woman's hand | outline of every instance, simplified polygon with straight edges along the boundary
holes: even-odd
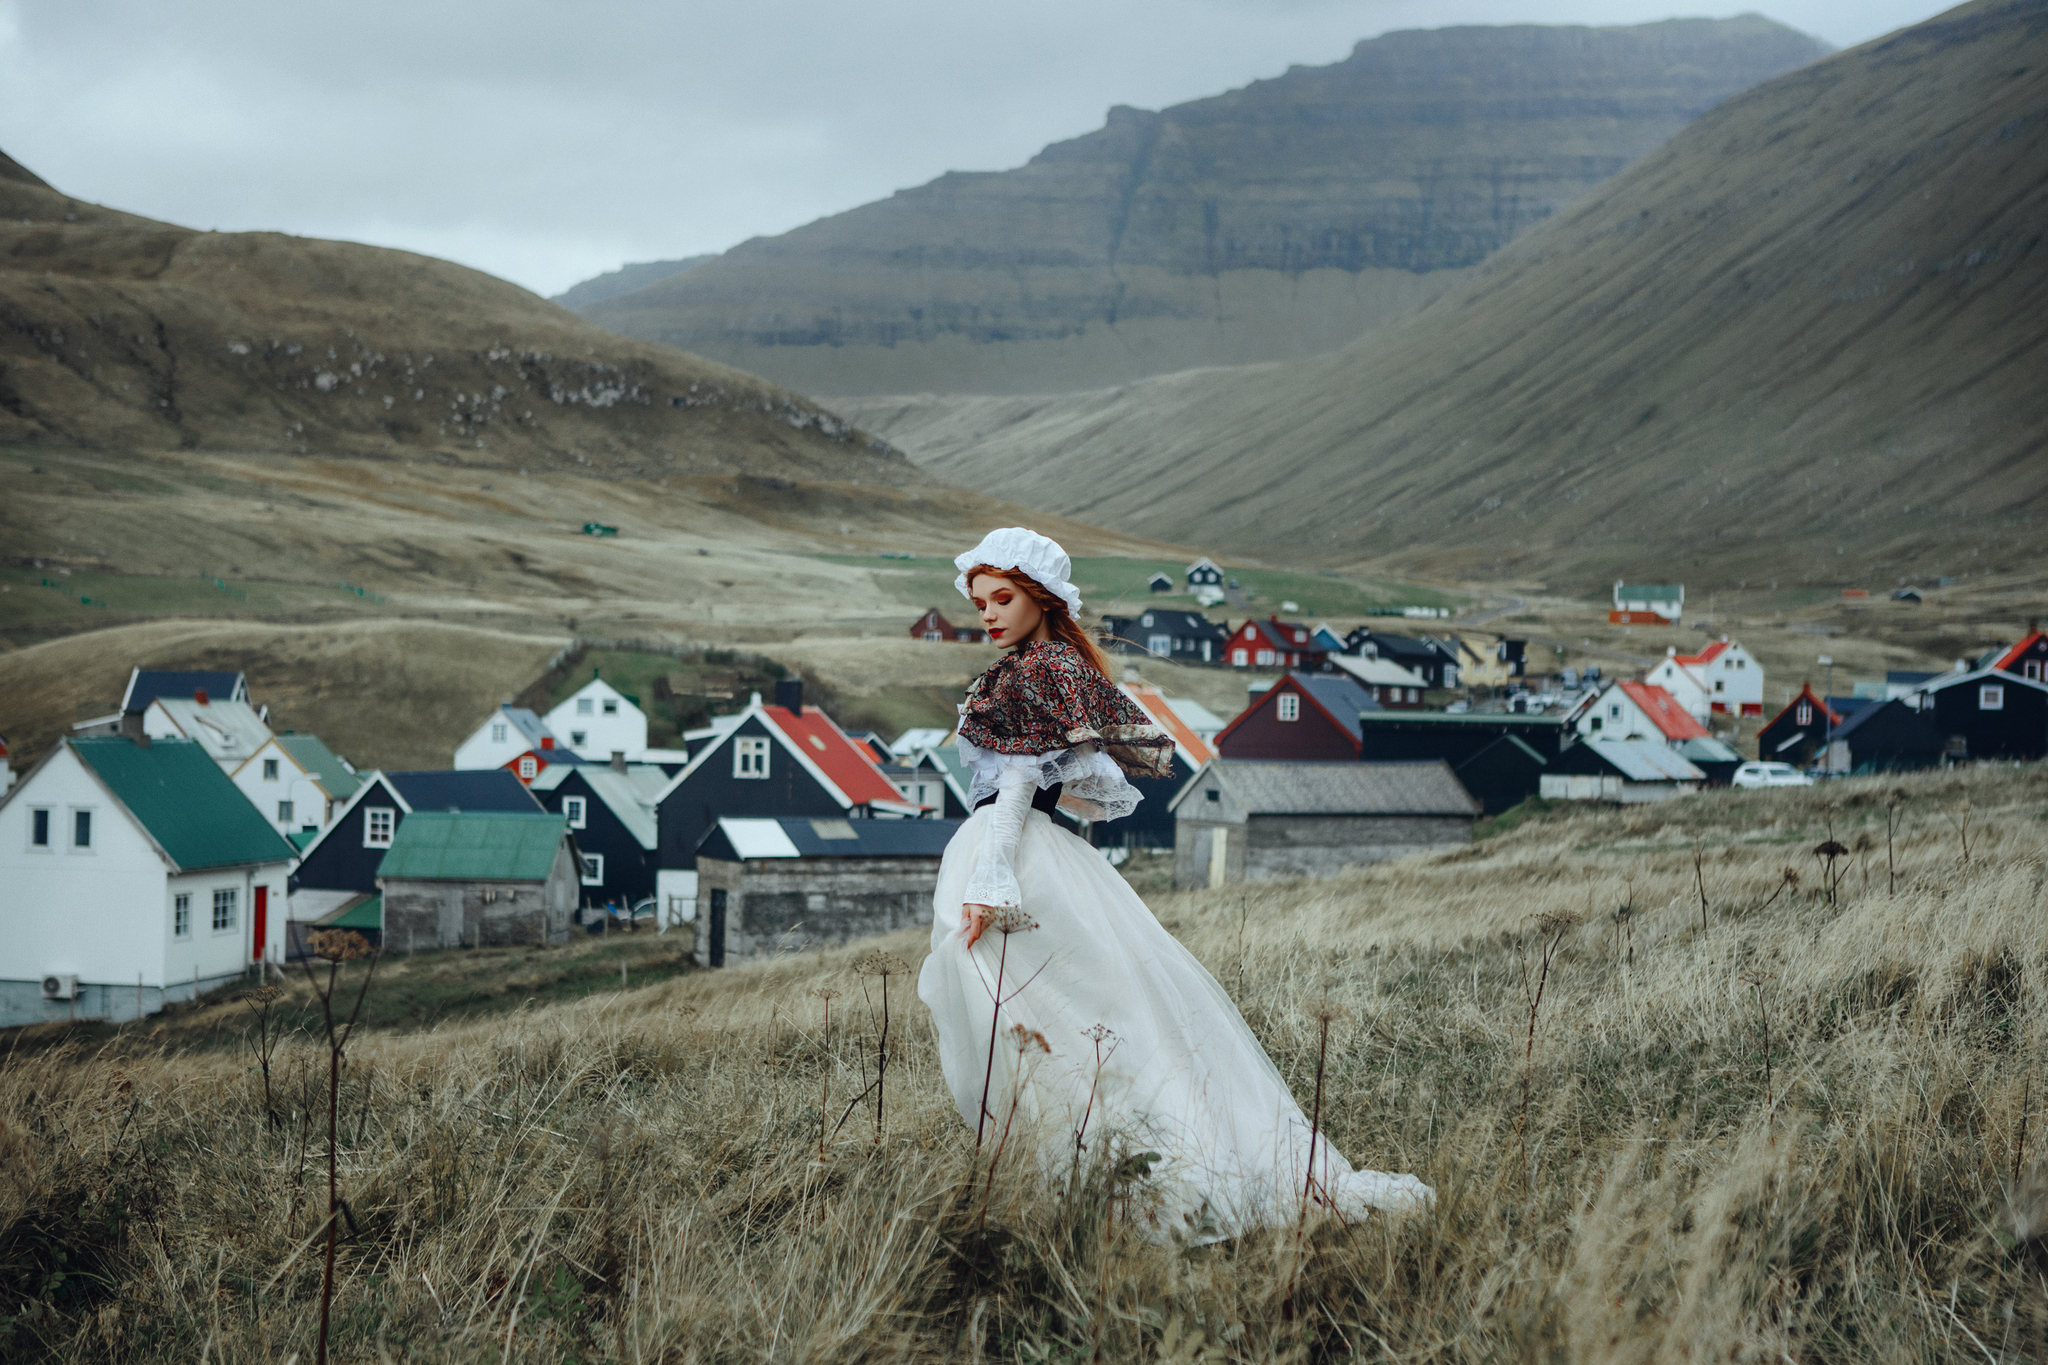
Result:
[[[966,932],[965,947],[971,949],[985,931],[989,918],[994,914],[994,907],[972,903],[963,905],[963,927]]]

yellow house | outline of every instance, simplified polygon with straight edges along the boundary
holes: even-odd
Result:
[[[1463,686],[1486,687],[1503,687],[1523,677],[1523,642],[1464,636],[1453,637],[1457,650],[1459,662],[1459,681]]]

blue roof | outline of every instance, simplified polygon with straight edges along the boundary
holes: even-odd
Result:
[[[729,824],[777,826],[797,857],[855,858],[860,857],[939,857],[964,821],[933,819],[889,819],[821,817],[771,817],[736,821],[729,818],[714,822],[697,846],[697,856],[726,861],[742,861],[747,857],[734,848],[732,834],[724,827]],[[774,856],[791,856],[786,852]]]
[[[1380,705],[1369,692],[1347,675],[1295,672],[1289,675],[1357,739],[1363,738],[1359,712],[1381,710]]]
[[[535,812],[543,807],[512,774],[501,769],[392,772],[384,775],[412,810],[514,811]]]
[[[158,695],[190,699],[199,690],[207,691],[210,700],[248,700],[244,675],[238,672],[141,670],[136,669],[121,707],[125,712],[146,710]]]

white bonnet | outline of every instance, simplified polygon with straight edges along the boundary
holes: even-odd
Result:
[[[1069,556],[1056,541],[1025,528],[1011,527],[992,531],[972,550],[956,557],[956,589],[965,597],[969,596],[969,586],[965,575],[967,570],[978,565],[1019,570],[1065,601],[1071,614],[1078,620],[1082,603],[1081,595],[1070,580],[1071,566]]]

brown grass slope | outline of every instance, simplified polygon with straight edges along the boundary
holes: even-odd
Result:
[[[1031,403],[846,405],[945,478],[1093,520],[1255,554],[1278,547],[1333,563],[1376,557],[1414,568],[1499,577],[1521,572],[1586,589],[1618,574],[1660,573],[1697,583],[1882,583],[1897,575],[2002,567],[2033,559],[2048,486],[2048,243],[2048,5],[2041,0],[1985,0],[1787,75],[1726,103],[1564,214],[1528,232],[1425,311],[1330,358],[1290,365],[1170,376],[1109,393]]]
[[[685,274],[579,310],[612,328],[705,353],[815,394],[1066,391],[1199,365],[1243,363],[1326,352],[1429,301],[1458,273],[1652,149],[1716,102],[1823,53],[1817,41],[1757,15],[1611,27],[1517,25],[1392,32],[1357,44],[1350,57],[1160,111],[1114,107],[1102,129],[1048,146],[1022,168],[953,174],[772,238],[749,241]]]
[[[492,467],[555,466],[621,473],[744,471],[767,476],[915,481],[915,472],[815,405],[749,375],[666,347],[617,337],[505,282],[446,262],[398,251],[267,233],[203,233],[86,204],[59,193],[9,159],[0,166],[0,440],[442,459]]]
[[[2040,1070],[2048,1043],[2039,767],[1909,777],[1896,813],[1886,783],[1708,797],[1537,822],[1469,849],[1334,879],[1154,898],[1154,909],[1228,990],[1304,1105],[1318,1090],[1318,1015],[1335,1013],[1322,1069],[1325,1131],[1355,1161],[1422,1174],[1440,1193],[1429,1213],[1346,1228],[1321,1220],[1191,1252],[1133,1237],[1130,1214],[1149,1197],[1140,1163],[1110,1169],[1099,1127],[1069,1195],[1012,1144],[992,1176],[943,1088],[927,1014],[894,975],[885,1112],[858,1098],[874,1078],[881,979],[851,970],[870,944],[678,979],[642,954],[627,989],[537,1008],[598,948],[485,955],[472,969],[471,1020],[433,1026],[441,1007],[465,998],[454,953],[385,962],[376,1017],[423,1021],[355,1038],[341,1079],[334,1359],[462,1361],[1168,1361],[1244,1365],[1360,1359],[1571,1362],[2040,1360],[2048,1356],[2042,1232],[2048,1209]],[[0,1334],[10,1361],[313,1360],[327,1155],[326,1059],[316,1038],[295,1032],[273,1058],[267,1096],[246,1005],[230,1001],[108,1037],[20,1037],[0,1057]],[[1831,835],[1852,848],[1831,889],[1810,849]],[[884,940],[915,967],[926,936]],[[303,1021],[310,992],[295,980],[286,1016]]]

